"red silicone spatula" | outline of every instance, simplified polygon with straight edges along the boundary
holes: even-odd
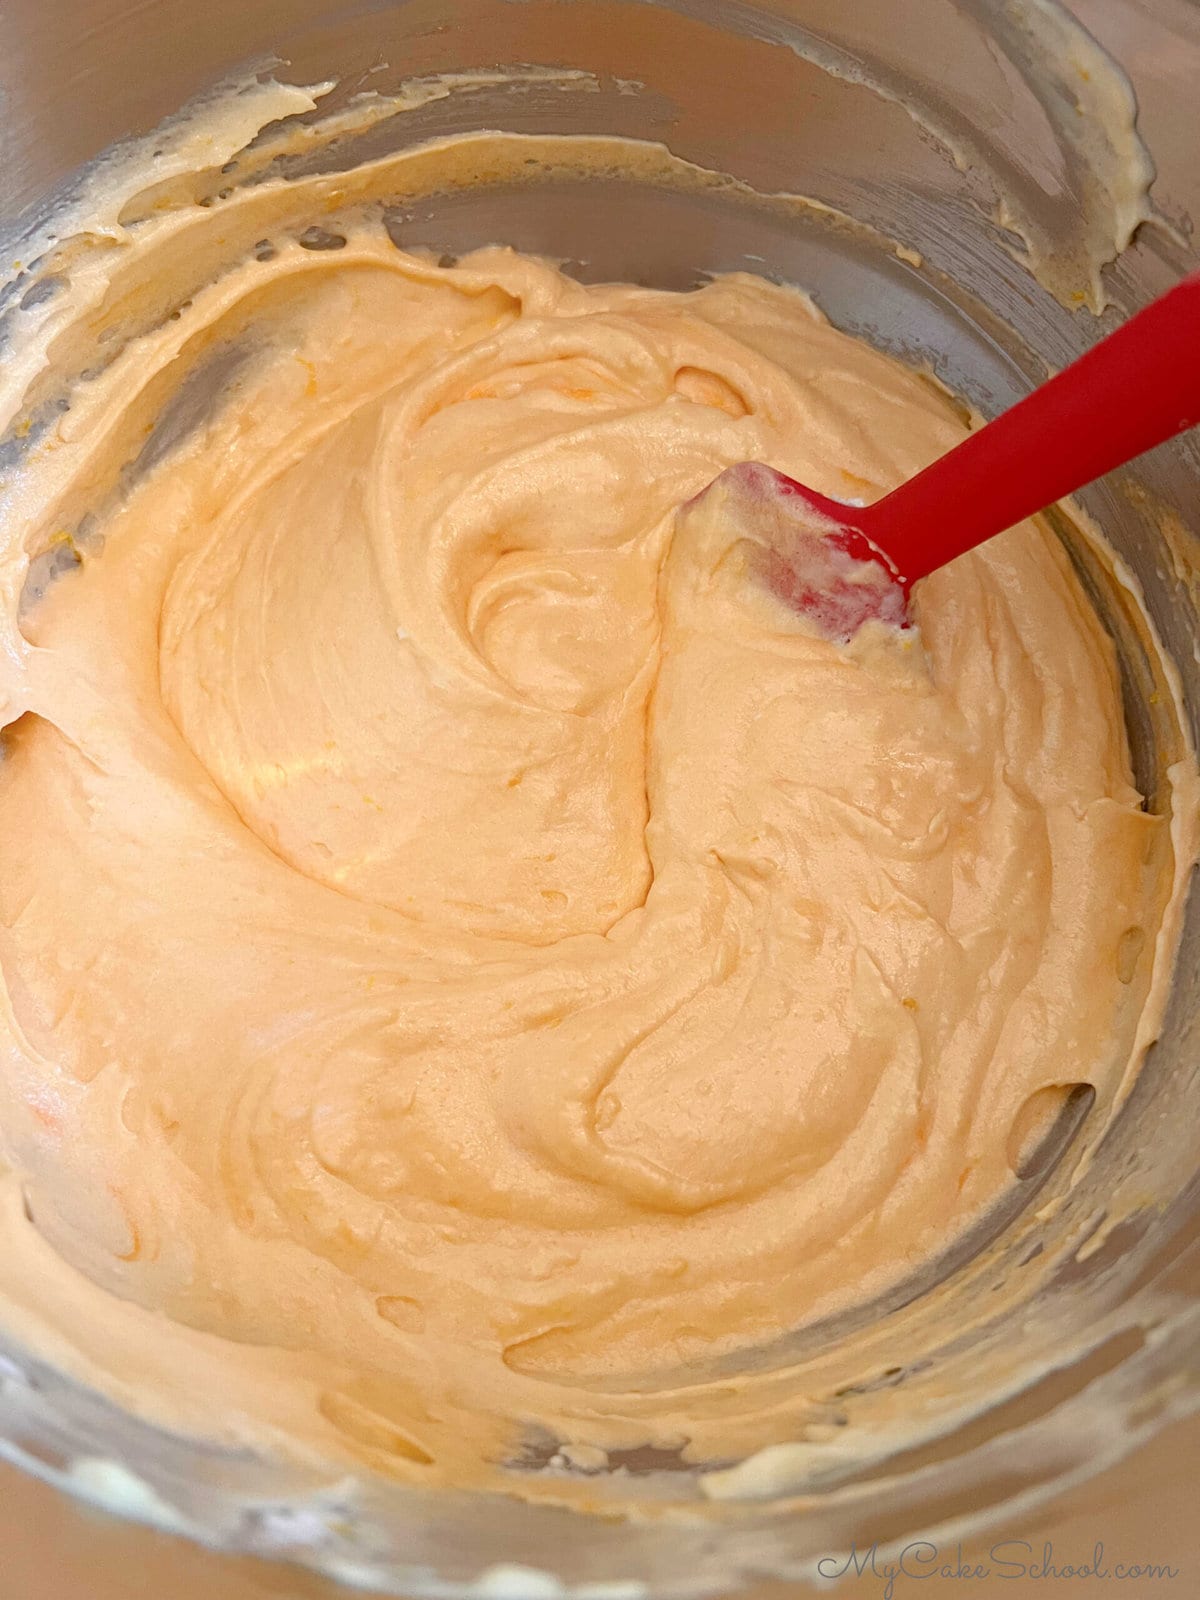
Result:
[[[1059,374],[895,491],[862,509],[828,498],[759,463],[743,463],[726,470],[685,510],[736,518],[767,552],[771,586],[813,619],[832,638],[845,642],[870,617],[901,626],[906,621],[908,593],[916,581],[1015,524],[1165,440],[1200,422],[1200,272],[1176,286]]]

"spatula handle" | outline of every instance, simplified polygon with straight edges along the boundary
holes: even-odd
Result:
[[[1094,347],[1081,358],[910,481],[855,516],[855,523],[890,557],[908,584],[1156,445],[1200,422],[1200,275],[1187,278]]]

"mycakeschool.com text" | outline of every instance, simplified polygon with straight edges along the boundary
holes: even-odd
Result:
[[[1132,1582],[1179,1580],[1182,1594],[1187,1590],[1180,1568],[1146,1555],[1136,1559],[1129,1554],[1115,1555],[1098,1541],[1089,1552],[1061,1552],[1049,1541],[1036,1548],[1028,1541],[1009,1539],[995,1543],[983,1556],[965,1557],[962,1545],[942,1546],[927,1540],[915,1540],[898,1549],[880,1550],[878,1543],[820,1557],[815,1567],[819,1577],[830,1582],[853,1578],[875,1578],[881,1586],[881,1600],[895,1600],[907,1593],[917,1594],[922,1580],[959,1581],[967,1591],[972,1584],[996,1584],[1007,1581],[1044,1582],[1048,1585],[1073,1580],[1109,1581],[1115,1586]]]

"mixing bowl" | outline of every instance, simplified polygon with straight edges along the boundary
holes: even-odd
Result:
[[[352,113],[341,138],[316,137],[275,172],[341,171],[387,151],[474,130],[613,135],[668,145],[672,154],[580,173],[567,158],[525,173],[496,167],[449,185],[435,163],[381,201],[396,239],[445,253],[497,241],[562,260],[578,277],[684,288],[736,268],[803,285],[837,324],[919,365],[984,416],[996,412],[1198,263],[1187,218],[1200,202],[1193,81],[1200,70],[1200,11],[1183,0],[708,0],[400,0],[208,0],[11,0],[0,13],[0,204],[11,315],[38,303],[40,259],[86,164],[114,142],[146,135],[187,101],[240,72],[298,84],[337,83],[305,121]],[[806,1330],[753,1358],[812,1398],[809,1423],[786,1456],[705,1477],[677,1457],[635,1450],[595,1487],[602,1514],[317,1474],[167,1435],[80,1388],[12,1339],[0,1352],[0,1451],[29,1470],[124,1513],[209,1540],[409,1594],[701,1595],[760,1576],[802,1576],[829,1550],[975,1527],[1098,1469],[1196,1402],[1198,1260],[1195,1137],[1200,909],[1190,904],[1166,1026],[1118,1119],[1084,1164],[1072,1159],[1089,1106],[1083,1085],[1008,1207],[929,1272],[852,1317]],[[1200,451],[1185,437],[1081,497],[1127,567],[1114,573],[1061,513],[1054,523],[1118,649],[1135,775],[1151,809],[1171,804],[1165,771],[1186,749],[1200,715],[1197,549]],[[550,1441],[511,1467],[512,1477],[563,1470]],[[408,86],[402,112],[355,120],[353,108]],[[219,204],[217,179],[172,204]],[[948,1296],[970,1315],[947,1322]],[[1147,632],[1135,586],[1164,649]]]

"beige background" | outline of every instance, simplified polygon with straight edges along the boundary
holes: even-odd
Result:
[[[222,1557],[161,1534],[123,1524],[77,1505],[10,1468],[0,1468],[0,1600],[326,1600],[363,1595],[363,1591],[336,1590],[297,1570]],[[1200,1595],[1200,1421],[1200,1417],[1169,1429],[1153,1443],[1024,1526],[1004,1529],[1006,1536],[1027,1539],[1036,1549],[1051,1539],[1057,1565],[1086,1562],[1097,1540],[1103,1540],[1109,1562],[1155,1562],[1179,1569],[1176,1579],[1118,1581],[999,1579],[941,1581],[935,1578],[898,1580],[893,1600],[1116,1600],[1197,1600]],[[740,1600],[806,1600],[816,1591],[838,1600],[884,1600],[884,1580],[865,1578],[813,1590],[798,1584],[765,1587]],[[980,1549],[963,1553],[967,1561],[984,1560],[991,1536]]]

